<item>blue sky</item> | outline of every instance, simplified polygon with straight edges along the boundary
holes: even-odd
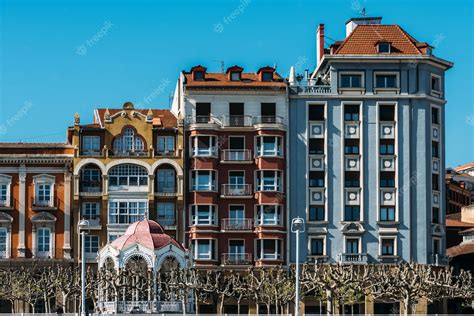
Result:
[[[361,7],[366,7],[368,15],[382,16],[384,23],[399,24],[418,40],[436,44],[435,55],[454,62],[456,66],[447,73],[446,141],[447,165],[454,166],[474,160],[474,112],[473,1],[440,1],[436,0],[408,1],[358,0],[324,1],[309,0],[279,1],[250,0],[180,1],[73,1],[44,1],[0,0],[0,141],[65,141],[66,127],[72,124],[74,112],[79,112],[83,123],[92,121],[92,109],[99,107],[119,107],[127,100],[144,107],[167,108],[179,71],[201,63],[213,71],[220,71],[220,60],[227,66],[239,64],[251,72],[265,65],[277,65],[279,73],[286,75],[291,65],[305,60],[303,68],[313,69],[315,62],[315,28],[320,23],[325,23],[328,41],[342,39],[345,31],[344,24],[349,17],[360,16]]]

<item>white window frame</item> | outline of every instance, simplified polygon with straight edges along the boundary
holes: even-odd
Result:
[[[381,42],[377,43],[377,52],[380,54],[390,54],[392,51],[392,45],[388,42]],[[380,46],[382,44],[384,44],[388,45],[388,52],[381,52],[380,50]]]
[[[54,237],[52,233],[52,229],[48,227],[38,227],[36,230],[36,237],[35,235],[36,241],[36,257],[43,258],[52,258],[52,246],[53,244],[52,240]],[[44,250],[40,251],[40,240],[44,240],[46,236],[48,236],[49,240],[49,246],[47,251]],[[46,231],[48,235],[41,236],[40,231]]]
[[[310,236],[308,239],[308,256],[317,257],[326,256],[327,252],[326,251],[326,235],[318,235],[316,236]],[[312,251],[312,241],[316,239],[322,239],[323,243],[323,253],[321,254],[313,254]]]
[[[441,98],[443,94],[442,91],[442,77],[436,74],[432,73],[430,75],[430,80],[429,84],[430,94],[438,98]],[[439,90],[434,90],[432,87],[432,82],[433,78],[439,80]]]
[[[397,256],[397,236],[387,235],[382,235],[384,236],[379,236],[379,256],[384,257],[390,257]],[[393,240],[393,255],[383,254],[383,246],[382,244],[383,240],[387,240],[388,239]]]
[[[148,172],[145,167],[139,165],[127,163],[123,164],[117,165],[111,168],[108,173],[108,191],[120,191],[147,192],[149,188],[149,177]],[[137,178],[137,184],[130,184],[131,178]],[[126,184],[121,184],[120,181],[121,178],[127,178]],[[111,179],[116,178],[117,183],[113,186]],[[145,184],[140,184],[142,179],[146,179]],[[126,172],[119,169],[124,169],[127,168]],[[135,173],[131,173],[134,169]]]
[[[400,90],[400,73],[396,71],[374,71],[373,76],[373,89],[375,93],[378,90],[383,91]],[[379,75],[395,75],[396,78],[395,87],[377,87],[377,76]]]
[[[148,199],[109,199],[108,206],[108,211],[107,218],[108,224],[117,225],[129,225],[135,222],[143,219],[148,218],[149,204]],[[121,215],[127,217],[127,221],[122,223],[120,221],[120,204],[125,202],[127,212]],[[131,213],[131,209],[130,207],[131,203],[137,203],[137,207],[136,209],[137,213]],[[115,216],[117,220],[111,221],[111,216]],[[116,207],[112,207],[112,203],[116,203]],[[132,221],[133,217],[136,217],[134,221]],[[114,209],[115,213],[111,213]]]
[[[196,136],[191,136],[190,140],[191,148],[191,154],[190,152],[191,157],[217,157],[217,144],[218,140],[216,135],[194,135]],[[199,142],[199,138],[205,138],[203,137],[207,137],[209,141],[209,147],[200,149],[198,146]]]
[[[165,227],[176,226],[176,204],[173,202],[168,202],[160,201],[156,203],[156,211],[157,215],[156,216],[158,223]],[[162,211],[164,211],[164,214],[160,214],[160,212],[160,206],[164,206],[165,208],[161,210]],[[170,212],[171,209],[172,211],[172,216],[169,216]],[[167,207],[172,206],[172,209]]]
[[[281,222],[283,205],[281,204],[275,204],[269,203],[267,204],[259,204],[255,205],[255,219],[256,225],[261,226],[281,226]],[[264,220],[263,214],[266,207],[274,207],[275,209],[274,215],[272,220],[268,222]]]
[[[169,154],[173,153],[174,155],[176,148],[176,137],[167,135],[168,136],[158,136],[157,139],[157,150],[158,154]],[[168,142],[171,138],[172,140],[172,147],[169,148],[169,144],[170,145]],[[160,141],[162,141],[164,146],[160,150]]]
[[[5,207],[9,208],[11,205],[11,182],[12,177],[6,175],[0,174],[0,186],[5,186],[5,199],[2,199],[2,196],[0,196],[0,207]],[[0,193],[1,195],[1,190]]]
[[[100,216],[100,203],[98,202],[82,202],[81,209],[81,218],[88,220],[95,220],[99,218]],[[94,209],[95,209],[95,213],[90,212]],[[87,209],[89,214],[85,214]],[[94,205],[96,207],[91,207]]]
[[[228,244],[227,250],[229,255],[242,255],[246,253],[246,244],[245,239],[239,238],[230,238],[229,237],[227,246]],[[240,252],[231,252],[230,246],[230,242],[232,241],[243,241],[243,252],[239,253]]]
[[[260,135],[255,137],[255,157],[283,157],[283,137],[280,135]],[[274,149],[270,151],[266,151],[264,148],[264,138],[274,138]]]
[[[218,221],[217,216],[218,218],[217,205],[213,204],[191,204],[189,209],[190,215],[190,226],[213,226],[217,225]],[[204,207],[207,206],[208,208],[208,217],[207,222],[200,222],[199,216],[198,215],[198,211],[199,207]]]
[[[256,246],[256,256],[257,260],[282,260],[282,239],[277,239],[263,238],[261,239],[256,239],[256,243],[260,243],[260,253],[258,253],[258,246]],[[264,245],[264,241],[274,241],[275,249],[275,251],[271,254],[266,254],[265,256],[264,248],[263,243]]]
[[[192,191],[205,192],[216,192],[217,188],[218,181],[217,180],[217,172],[216,170],[206,169],[200,169],[198,170],[191,170],[190,184],[191,188]],[[201,173],[210,173],[208,174],[210,181],[206,184],[200,185],[197,180],[200,174]]]
[[[347,236],[345,235],[344,237],[343,252],[345,254],[355,255],[356,254],[362,254],[362,238],[359,236]],[[348,253],[347,250],[347,240],[350,239],[357,239],[358,241],[358,253]]]
[[[283,174],[282,170],[269,170],[263,169],[265,170],[257,170],[255,175],[256,191],[259,192],[282,192],[283,182]],[[264,176],[265,172],[272,172],[274,173],[273,180],[273,184],[268,185],[264,184]],[[272,189],[265,189],[265,187],[272,187]]]
[[[364,71],[339,71],[338,74],[338,89],[341,90],[364,90],[365,88],[365,75]],[[361,86],[359,87],[353,87],[352,84],[352,79],[351,82],[351,86],[349,87],[342,87],[342,76],[346,75],[352,76],[356,75],[361,77]]]
[[[93,154],[92,155],[100,153],[101,148],[100,147],[100,136],[94,135],[85,135],[83,136],[82,137],[82,154],[89,155]],[[97,147],[95,146],[93,145],[97,145]]]
[[[34,189],[35,194],[34,197],[35,205],[47,207],[54,207],[55,191],[55,177],[50,175],[45,174],[41,174],[33,177],[33,181],[35,190]],[[49,190],[50,192],[49,196],[49,200],[43,200],[46,202],[39,202],[40,194],[41,191],[44,191],[44,186],[49,186]]]
[[[96,235],[85,234],[85,246],[86,258],[87,256],[88,255],[96,255],[100,249],[100,236]],[[97,239],[97,251],[91,251],[92,249],[92,239]],[[89,242],[88,240],[89,238]]]
[[[197,239],[192,239],[192,244],[193,248],[192,250],[193,254],[193,258],[196,260],[201,260],[212,261],[216,260],[215,252],[218,247],[217,244],[217,240],[213,238],[203,239],[205,238],[201,238]],[[209,251],[206,253],[200,254],[199,251],[199,243],[201,242],[207,242],[209,247]]]
[[[0,227],[0,234],[3,233],[5,234],[5,243],[4,245],[5,249],[3,250],[2,251],[0,247],[0,258],[2,259],[6,259],[10,257],[9,255],[10,253],[10,233],[8,228],[6,227]]]
[[[126,127],[122,130],[121,134],[117,135],[113,141],[112,147],[114,152],[119,153],[142,152],[146,151],[145,143],[141,136],[137,132],[134,128],[130,127]]]

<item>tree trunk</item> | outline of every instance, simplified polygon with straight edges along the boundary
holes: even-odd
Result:
[[[240,315],[241,303],[241,297],[239,297],[239,299],[237,301],[237,314]]]
[[[219,297],[219,307],[218,307],[219,309],[218,314],[223,314],[224,307],[224,303],[225,297],[222,293]]]

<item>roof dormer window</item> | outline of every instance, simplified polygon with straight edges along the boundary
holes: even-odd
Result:
[[[228,76],[228,80],[233,81],[240,81],[241,79],[241,75],[243,70],[244,69],[236,65],[233,66],[228,68],[226,72],[227,76]]]
[[[262,81],[272,81],[273,77],[273,73],[271,72],[263,72],[262,75]]]
[[[378,53],[391,53],[391,44],[386,42],[382,42],[378,43]]]
[[[230,75],[231,81],[240,81],[240,72],[231,72]]]
[[[200,65],[199,65],[197,66],[196,66],[191,69],[192,79],[195,81],[204,81],[207,68],[204,67]]]
[[[197,81],[203,81],[204,79],[204,72],[202,71],[195,71],[194,74],[194,80]]]
[[[257,73],[259,77],[259,81],[264,82],[269,82],[273,81],[273,75],[275,71],[275,69],[271,67],[267,66],[265,67],[263,67],[258,70]]]

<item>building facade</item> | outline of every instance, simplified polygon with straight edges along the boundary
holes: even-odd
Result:
[[[186,184],[187,245],[190,249],[194,265],[200,267],[245,267],[251,265],[262,266],[286,263],[287,214],[286,201],[286,145],[287,113],[286,82],[270,67],[263,67],[255,73],[245,73],[240,66],[229,67],[225,73],[210,73],[201,65],[181,74],[178,82],[171,111],[179,118],[185,120]]]
[[[453,64],[433,56],[430,44],[417,41],[397,25],[381,25],[381,18],[356,18],[346,22],[346,38],[333,44],[328,48],[324,47],[324,24],[317,29],[317,66],[311,76],[301,80],[293,74],[289,79],[289,131],[290,217],[302,216],[307,221],[300,261],[363,263],[409,261],[413,260],[422,263],[441,263],[445,258],[444,216],[445,208],[444,166],[445,157],[444,132],[445,109],[444,74]],[[295,237],[291,236],[291,262],[295,260]]]
[[[164,227],[165,232],[180,242],[184,239],[183,147],[183,126],[170,111],[153,109],[148,110],[136,109],[131,102],[126,102],[121,109],[98,109],[94,111],[94,123],[81,125],[79,116],[76,115],[74,125],[68,130],[68,141],[74,147],[73,172],[73,204],[75,234],[75,258],[79,258],[79,230],[77,225],[82,218],[88,221],[86,241],[86,261],[95,264],[98,251],[108,243],[123,235],[129,225],[139,220],[148,219],[156,220]]]
[[[463,206],[467,206],[471,204],[471,195],[474,190],[474,177],[468,174],[463,174],[459,173],[452,169],[447,170],[445,177],[446,195],[446,215],[451,214],[460,213]]]

